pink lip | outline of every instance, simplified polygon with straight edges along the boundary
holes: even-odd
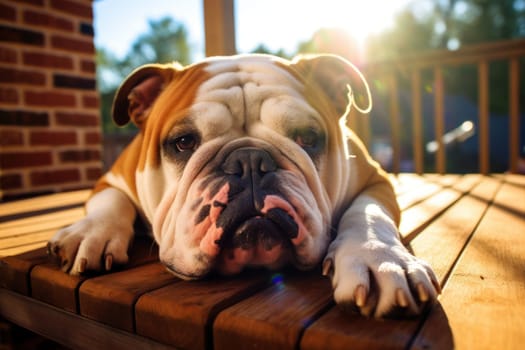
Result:
[[[213,204],[216,203],[227,204],[230,186],[227,182],[210,201],[211,207],[208,217],[202,222],[195,227],[196,233],[195,232],[197,238],[202,238],[200,242],[200,247],[201,251],[210,256],[215,256],[219,254],[220,248],[216,242],[218,242],[224,233],[222,228],[216,226],[217,219],[224,208],[224,206],[220,205],[218,206]]]
[[[276,208],[284,210],[288,215],[290,215],[298,226],[298,232],[297,237],[291,239],[292,243],[297,246],[297,245],[301,244],[305,237],[307,231],[301,219],[298,214],[289,202],[280,197],[276,195],[267,195],[264,201],[264,206],[261,211],[264,215],[270,210]]]
[[[280,243],[269,250],[261,246],[256,246],[250,249],[234,248],[224,249],[221,253],[221,248],[217,243],[222,237],[224,233],[224,229],[216,225],[218,219],[228,201],[228,195],[230,187],[227,182],[208,203],[211,204],[210,213],[202,222],[195,226],[194,234],[196,239],[201,239],[199,246],[201,251],[211,257],[222,256],[217,262],[218,268],[222,273],[231,274],[240,272],[244,266],[251,265],[262,266],[272,266],[282,260],[283,255],[286,251]],[[290,240],[296,246],[301,244],[307,235],[307,231],[302,220],[290,203],[277,195],[269,195],[265,197],[263,209],[260,211],[263,215],[272,209],[278,208],[286,212],[298,224],[298,232],[296,237]],[[218,202],[221,205],[213,205]]]

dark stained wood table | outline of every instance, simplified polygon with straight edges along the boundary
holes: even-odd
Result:
[[[77,191],[0,204],[0,317],[71,348],[98,349],[154,349],[169,348],[206,349],[372,349],[401,348],[430,349],[470,348],[517,349],[525,343],[525,175],[428,175],[401,174],[393,178],[403,214],[400,230],[405,243],[416,255],[425,259],[434,267],[443,288],[439,301],[429,312],[418,318],[406,320],[375,320],[344,312],[334,305],[329,281],[317,271],[305,273],[289,270],[272,273],[254,271],[230,278],[217,277],[195,282],[186,282],[173,277],[158,263],[156,246],[147,238],[138,238],[131,252],[131,263],[112,273],[75,277],[64,274],[46,257],[45,242],[57,229],[82,217],[88,191]]]

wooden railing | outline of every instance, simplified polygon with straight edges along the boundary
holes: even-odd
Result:
[[[438,173],[446,173],[446,154],[444,140],[445,88],[443,73],[445,69],[465,65],[472,65],[477,68],[478,116],[473,116],[479,141],[479,173],[486,174],[491,171],[490,163],[489,118],[489,96],[490,92],[489,77],[489,63],[496,61],[507,61],[509,82],[508,92],[509,132],[509,171],[516,172],[519,156],[520,118],[519,114],[520,72],[520,61],[525,55],[525,40],[520,39],[466,46],[455,51],[444,50],[404,56],[400,59],[388,61],[368,63],[364,68],[365,74],[369,80],[378,78],[385,82],[389,93],[389,110],[391,125],[391,137],[393,156],[391,172],[400,173],[401,163],[400,141],[404,126],[400,123],[400,104],[398,93],[399,77],[403,75],[409,79],[412,116],[412,140],[414,171],[419,174],[424,172],[424,153],[422,123],[423,117],[428,120],[422,113],[422,95],[421,80],[423,71],[431,71],[433,75],[434,117],[433,121],[437,146],[435,160],[435,168]],[[374,137],[369,129],[362,131],[366,139]],[[507,135],[502,135],[502,140],[506,139]]]

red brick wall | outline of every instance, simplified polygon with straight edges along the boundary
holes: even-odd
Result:
[[[0,0],[0,199],[46,192],[60,191],[91,186],[101,173],[101,136],[98,95],[96,90],[92,0]]]

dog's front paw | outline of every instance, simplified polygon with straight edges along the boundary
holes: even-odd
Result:
[[[430,266],[424,261],[417,258],[411,254],[402,245],[389,246],[381,242],[375,242],[371,241],[356,249],[329,254],[325,259],[323,266],[323,274],[331,276],[335,300],[338,305],[357,310],[364,316],[387,317],[414,316],[420,314],[426,307],[434,302],[440,292],[440,287],[436,277]]]
[[[133,226],[125,224],[94,217],[86,217],[81,220],[73,224],[58,231],[55,235],[47,244],[48,254],[58,259],[63,271],[68,272],[73,275],[77,275],[89,270],[100,270],[103,268],[110,270],[114,264],[125,264],[128,260],[127,252],[133,233]]]

